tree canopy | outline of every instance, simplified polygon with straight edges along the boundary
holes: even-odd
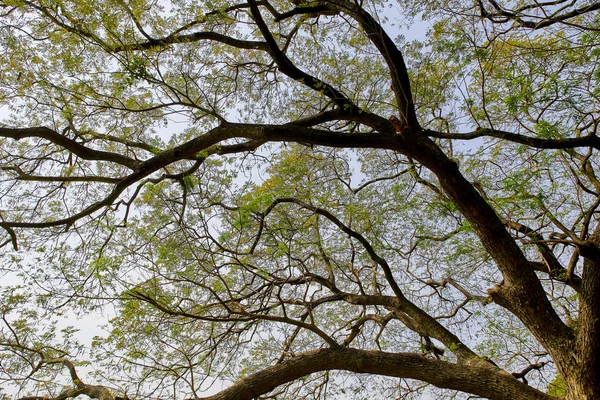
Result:
[[[595,1],[279,0],[0,0],[0,43],[5,60],[0,65],[0,217],[3,283],[0,299],[0,376],[5,398],[62,400],[82,395],[98,399],[351,399],[398,398],[587,399],[600,399],[600,188],[597,127],[600,120],[600,3]],[[104,321],[103,330],[90,328],[90,321]]]

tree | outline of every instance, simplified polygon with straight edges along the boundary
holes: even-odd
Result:
[[[20,283],[4,286],[1,300],[0,379],[23,399],[64,399],[84,395],[96,399],[139,398],[403,398],[425,392],[446,398],[467,394],[493,399],[600,399],[600,245],[598,161],[600,2],[483,1],[341,0],[156,1],[2,0],[0,99],[10,113],[0,125],[2,178],[0,209],[5,278]],[[60,320],[74,315],[111,317],[105,334],[98,334],[89,349],[79,342],[76,327],[63,327]],[[428,33],[414,38],[392,37],[411,25]]]

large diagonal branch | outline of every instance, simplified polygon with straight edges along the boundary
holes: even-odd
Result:
[[[501,284],[488,291],[494,302],[509,310],[520,319],[550,353],[560,368],[568,368],[577,362],[568,348],[574,344],[573,332],[559,317],[546,295],[544,289],[526,257],[495,211],[468,180],[462,175],[456,163],[447,157],[439,147],[429,139],[420,135],[418,139],[407,143],[404,151],[430,170],[437,176],[441,188],[471,224],[487,252],[494,260],[504,279]]]
[[[270,55],[277,65],[280,71],[296,81],[300,82],[314,90],[322,93],[329,98],[341,109],[359,111],[359,108],[344,94],[329,84],[303,71],[296,66],[279,47],[275,39],[270,31],[261,14],[256,0],[249,0],[250,10],[255,21],[267,45],[268,51]]]
[[[229,36],[210,31],[200,31],[188,34],[175,34],[149,41],[121,45],[114,48],[112,52],[117,53],[125,51],[147,50],[149,49],[182,43],[190,43],[202,41],[212,41],[222,43],[234,47],[242,49],[268,51],[266,42],[239,39]]]
[[[471,349],[467,346],[454,334],[435,319],[408,300],[400,300],[396,297],[379,295],[359,295],[350,293],[340,292],[336,296],[346,302],[354,305],[371,306],[383,306],[392,311],[394,316],[409,328],[420,335],[434,338],[438,340],[452,352],[457,358],[459,363],[469,365],[476,365],[486,368],[499,369],[478,355]]]
[[[345,0],[332,0],[331,2],[335,4],[339,4],[341,8],[357,21],[368,38],[375,46],[385,61],[390,73],[391,83],[391,87],[395,95],[400,115],[403,125],[413,132],[419,132],[420,126],[416,113],[409,76],[405,61],[402,53],[380,23],[370,14],[363,8],[358,6],[357,2]]]
[[[551,397],[519,381],[509,374],[479,367],[466,366],[428,358],[412,353],[392,353],[344,348],[326,349],[306,352],[281,363],[266,368],[239,381],[229,388],[213,396],[207,397],[202,400],[251,400],[272,390],[277,387],[313,373],[328,370],[339,370],[420,380],[442,388],[457,390],[478,395],[493,400],[551,400]]]

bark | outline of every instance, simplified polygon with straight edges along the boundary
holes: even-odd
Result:
[[[348,12],[360,25],[364,32],[378,50],[385,61],[389,70],[391,81],[391,88],[394,93],[397,104],[397,108],[401,118],[401,123],[407,129],[415,132],[421,129],[416,113],[409,76],[402,52],[398,48],[382,26],[366,10],[352,2],[346,2],[342,1],[341,4],[345,12]]]
[[[405,145],[405,153],[407,153],[433,172],[438,178],[442,189],[471,224],[486,250],[495,261],[505,281],[489,292],[493,301],[509,310],[521,320],[549,352],[560,368],[569,368],[576,364],[571,350],[574,344],[573,332],[561,320],[547,298],[540,282],[523,253],[505,227],[499,217],[473,186],[460,172],[456,163],[449,159],[435,144],[425,137],[413,137],[414,142]]]
[[[569,388],[568,400],[588,400],[600,398],[600,355],[598,351],[600,334],[600,259],[593,254],[582,253],[585,259],[582,280],[582,288],[579,300],[579,314],[575,349],[571,350],[577,355],[578,365],[565,373],[565,380]],[[590,238],[592,243],[600,246],[600,225],[599,223]]]
[[[337,349],[325,349],[308,352],[276,365],[267,368],[243,379],[229,388],[203,400],[250,400],[268,392],[276,387],[313,373],[328,370],[342,370],[363,373],[383,375],[392,377],[416,379],[430,383],[438,387],[463,391],[490,399],[509,400],[529,399],[550,400],[551,397],[519,381],[509,374],[484,368],[454,364],[409,353],[391,353],[343,348]]]

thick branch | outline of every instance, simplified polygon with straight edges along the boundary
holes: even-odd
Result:
[[[297,15],[305,15],[307,14],[312,16],[319,15],[331,15],[339,12],[327,4],[317,4],[313,6],[303,6],[294,8],[291,10],[280,14],[275,17],[274,21],[279,22]]]
[[[164,47],[169,45],[181,43],[190,43],[204,40],[213,41],[229,45],[236,48],[252,50],[260,50],[267,51],[266,42],[245,40],[238,39],[210,31],[203,31],[189,34],[182,34],[172,35],[158,39],[144,42],[124,45],[116,47],[112,51],[116,53],[125,51],[144,50],[160,47]]]
[[[83,387],[85,386],[78,376],[76,370],[75,365],[69,360],[65,358],[55,358],[57,359],[52,359],[44,361],[45,364],[61,364],[65,366],[69,371],[70,377],[74,384],[78,387]]]
[[[559,366],[567,367],[576,363],[572,353],[566,349],[574,344],[572,331],[563,322],[557,314],[547,297],[541,283],[523,253],[494,210],[483,198],[471,183],[466,180],[459,170],[457,164],[446,156],[437,145],[424,136],[420,136],[407,144],[405,151],[435,174],[438,178],[441,188],[471,224],[486,250],[495,261],[504,278],[504,282],[488,292],[494,301],[509,310],[524,323],[551,354]]]
[[[367,36],[375,46],[383,57],[390,71],[391,87],[395,95],[403,125],[413,131],[418,131],[421,129],[418,120],[415,109],[408,71],[402,53],[398,48],[382,26],[364,9],[353,2],[344,1],[339,3],[341,3],[344,11],[351,15],[360,25]]]
[[[544,367],[547,363],[545,362],[539,362],[537,363],[531,364],[522,370],[518,372],[512,373],[512,374],[515,378],[522,379],[526,384],[526,380],[525,378],[528,373],[534,370],[539,370]]]
[[[316,372],[328,370],[342,370],[360,373],[375,374],[402,378],[415,379],[430,383],[438,387],[462,391],[478,395],[485,398],[503,400],[507,399],[520,400],[531,399],[550,400],[551,397],[520,382],[509,374],[495,371],[485,368],[465,366],[427,358],[420,355],[409,353],[391,353],[343,348],[310,351],[251,375],[218,394],[203,400],[250,400],[270,391],[276,387]]]
[[[180,160],[198,159],[214,154],[225,154],[255,150],[260,144],[270,141],[292,141],[327,145],[335,147],[345,147],[350,146],[368,148],[378,147],[394,149],[395,136],[389,135],[345,134],[316,129],[290,125],[281,126],[271,125],[237,124],[224,124],[179,146],[163,151],[146,161],[141,162],[113,153],[91,150],[47,128],[32,128],[0,130],[0,136],[4,130],[5,136],[17,139],[30,136],[49,138],[57,145],[75,153],[93,159],[99,159],[129,164],[134,172],[120,180],[103,199],[84,208],[68,217],[49,221],[1,221],[0,226],[10,231],[10,228],[42,228],[56,226],[70,226],[77,221],[111,204],[129,187],[165,167]],[[245,143],[226,145],[219,145],[223,141],[240,138],[249,139]],[[101,153],[101,158],[96,153]]]

